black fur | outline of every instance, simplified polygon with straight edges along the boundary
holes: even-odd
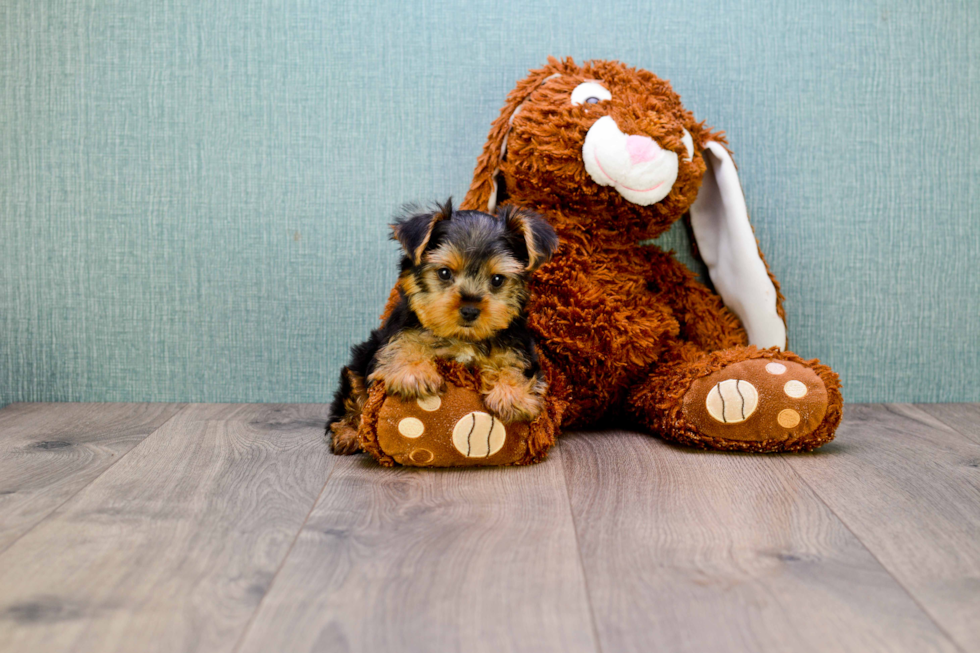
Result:
[[[367,340],[351,348],[351,361],[341,370],[340,384],[330,408],[327,425],[328,433],[330,425],[344,417],[345,411],[345,402],[352,390],[348,374],[350,372],[358,375],[367,382],[367,378],[374,369],[378,350],[386,344],[398,333],[406,329],[421,326],[416,314],[409,308],[407,298],[400,292],[400,300],[391,314],[383,323],[381,327],[372,331]]]

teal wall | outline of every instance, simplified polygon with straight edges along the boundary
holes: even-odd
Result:
[[[0,402],[46,400],[327,401],[346,350],[374,325],[393,279],[396,256],[385,223],[402,202],[463,195],[489,125],[515,81],[552,54],[624,60],[670,78],[694,114],[729,133],[761,245],[786,294],[791,344],[800,355],[821,358],[841,372],[849,401],[980,401],[980,6],[974,0],[790,3],[783,0],[623,2],[333,0],[4,0],[0,16]],[[667,240],[682,247],[683,234],[671,233]]]

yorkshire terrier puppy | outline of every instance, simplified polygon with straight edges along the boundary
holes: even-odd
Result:
[[[374,330],[368,340],[352,348],[352,358],[341,374],[341,383],[331,407],[327,427],[334,453],[346,454],[358,451],[357,430],[370,383],[384,381],[386,392],[408,400],[438,394],[445,387],[434,360],[445,359],[480,369],[484,405],[506,423],[533,419],[541,412],[546,384],[538,367],[533,338],[526,321],[527,282],[532,272],[549,260],[559,242],[553,229],[543,218],[529,211],[505,206],[494,215],[475,211],[455,211],[450,200],[433,211],[409,210],[392,225],[393,237],[403,248],[397,303],[379,329]]]

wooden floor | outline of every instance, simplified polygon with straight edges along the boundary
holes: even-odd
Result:
[[[139,651],[266,652],[339,651],[585,652],[654,651],[980,651],[980,405],[849,405],[837,440],[812,455],[750,455],[707,453],[678,448],[648,436],[626,432],[568,433],[545,463],[532,467],[458,470],[381,469],[364,456],[333,457],[322,439],[325,405],[16,404],[0,410],[0,651]]]

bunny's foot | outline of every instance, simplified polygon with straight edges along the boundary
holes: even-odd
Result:
[[[643,421],[666,439],[702,448],[767,452],[811,450],[831,440],[840,419],[842,402],[836,374],[816,361],[804,361],[793,353],[747,347],[706,354],[702,359],[668,366],[633,393],[633,410]]]

